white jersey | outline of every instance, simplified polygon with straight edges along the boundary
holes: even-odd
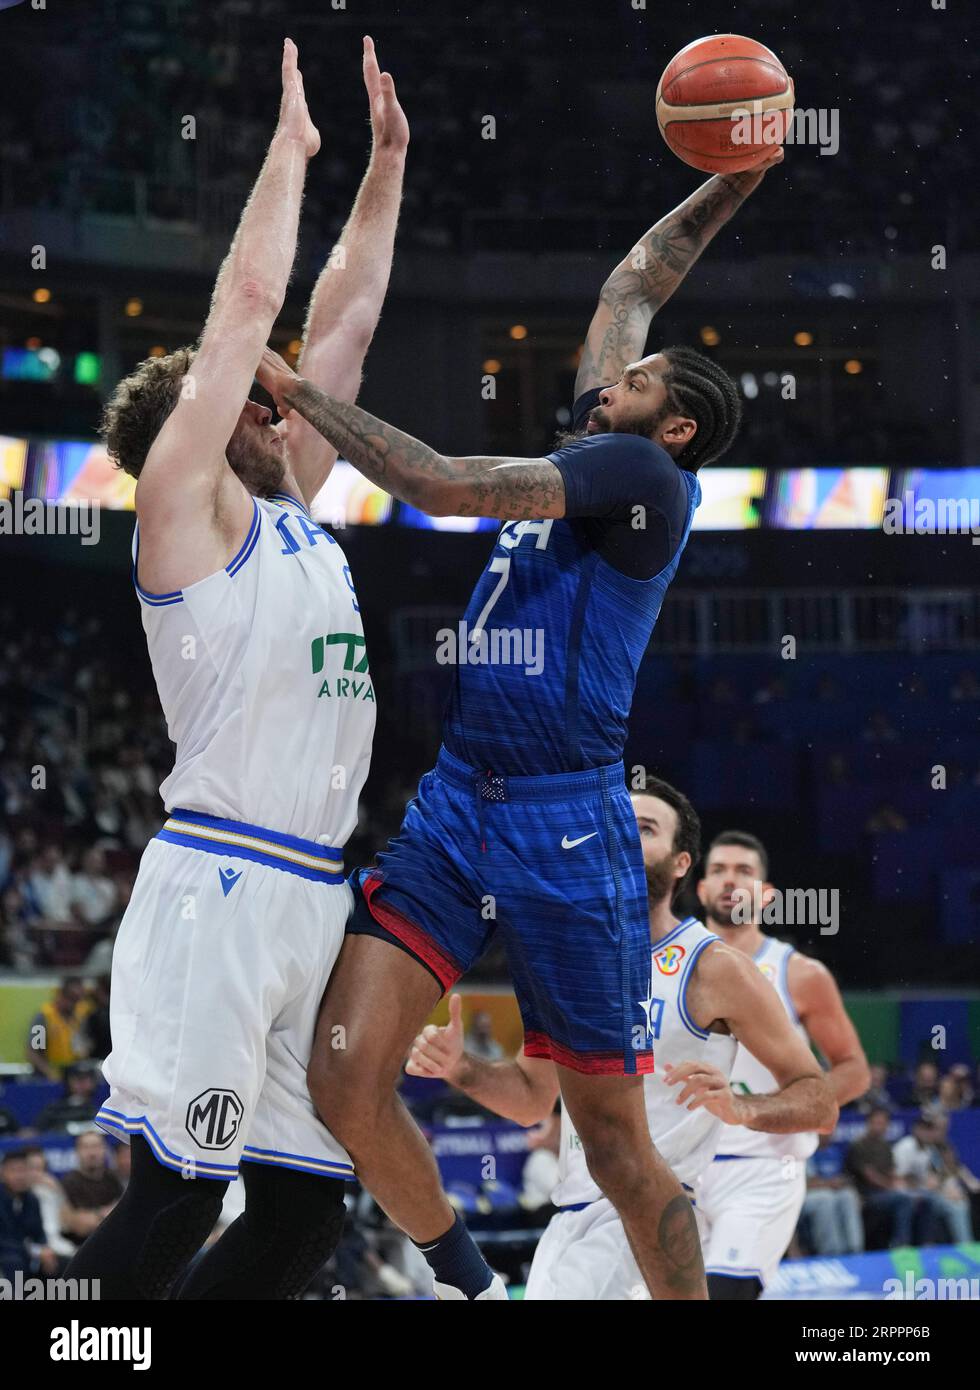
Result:
[[[718,938],[694,918],[687,918],[652,949],[650,998],[642,1003],[645,1011],[649,1003],[649,1021],[654,1043],[654,1071],[644,1076],[644,1095],[650,1133],[657,1150],[681,1183],[691,1186],[712,1160],[722,1124],[703,1107],[692,1112],[676,1104],[677,1089],[668,1086],[663,1078],[663,1065],[702,1060],[729,1075],[739,1045],[731,1035],[702,1032],[690,1017],[685,1003],[687,988],[699,955]],[[563,1107],[561,1121],[560,1178],[552,1198],[557,1207],[575,1206],[599,1200],[603,1195],[589,1173],[580,1138]]]
[[[787,1156],[805,1159],[817,1149],[818,1135],[814,1132],[787,1134],[769,1134],[738,1126],[725,1125],[717,1146],[718,1153],[750,1157],[781,1158]],[[795,949],[786,942],[767,937],[753,958],[758,967],[775,989],[798,1034],[809,1046],[809,1039],[795,1012],[788,985],[788,966]],[[773,1093],[779,1089],[776,1079],[744,1046],[739,1045],[731,1076],[733,1090],[743,1094],[758,1094]]]
[[[305,507],[283,493],[268,499],[255,499],[252,524],[241,549],[224,569],[184,589],[167,594],[151,594],[137,586],[153,672],[176,755],[174,769],[160,787],[166,810],[186,809],[342,848],[356,824],[358,797],[368,773],[376,709],[359,608],[344,553],[334,538],[314,524]],[[134,581],[139,534],[134,536]]]

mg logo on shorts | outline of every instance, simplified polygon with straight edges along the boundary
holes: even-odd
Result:
[[[222,1089],[210,1089],[200,1094],[189,1103],[185,1128],[200,1148],[219,1150],[227,1148],[234,1140],[239,1129],[243,1113],[243,1105],[235,1091]]]

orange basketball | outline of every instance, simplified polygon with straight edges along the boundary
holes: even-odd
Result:
[[[724,34],[702,38],[686,46],[668,64],[658,84],[656,106],[658,125],[669,146],[684,162],[706,172],[721,173],[748,169],[763,161],[786,136],[791,121],[794,98],[793,84],[776,55],[762,44],[740,35]]]

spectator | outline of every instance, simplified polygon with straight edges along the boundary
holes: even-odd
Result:
[[[116,885],[105,871],[105,853],[99,846],[92,846],[83,854],[80,871],[72,876],[70,887],[70,906],[75,920],[84,926],[91,928],[103,927],[112,917],[117,905]]]
[[[84,1123],[91,1124],[100,1107],[96,1094],[101,1081],[101,1071],[95,1063],[81,1062],[73,1065],[66,1069],[64,1077],[65,1091],[64,1095],[43,1108],[33,1123],[40,1132],[71,1132],[71,1127]]]
[[[945,1111],[935,1110],[931,1113],[932,1141],[936,1153],[938,1180],[937,1201],[940,1213],[947,1225],[952,1240],[957,1243],[970,1242],[974,1239],[970,1195],[980,1194],[980,1182],[969,1168],[963,1164],[955,1147],[948,1138],[949,1118]]]
[[[28,888],[30,899],[40,918],[49,923],[62,924],[72,921],[71,902],[72,878],[61,851],[57,845],[49,844],[40,852],[28,877]]]
[[[919,1109],[925,1108],[936,1101],[938,1097],[939,1079],[939,1071],[935,1062],[926,1058],[916,1066],[913,1076],[910,1104]]]
[[[111,1048],[109,998],[110,998],[110,976],[106,974],[97,978],[92,989],[90,997],[92,1008],[85,1023],[86,1044],[89,1057],[102,1061],[108,1056]]]
[[[47,1243],[39,1201],[32,1191],[27,1156],[22,1150],[5,1153],[0,1164],[0,1271],[5,1278],[11,1279],[18,1273],[33,1274],[40,1270],[45,1274],[55,1274],[59,1260]]]
[[[893,1106],[894,1101],[888,1090],[888,1068],[881,1064],[873,1064],[870,1068],[871,1083],[867,1092],[858,1100],[858,1107],[862,1114],[868,1114],[873,1109],[883,1109],[890,1112]]]
[[[939,1159],[934,1143],[935,1133],[931,1118],[923,1113],[914,1121],[911,1132],[895,1143],[893,1153],[896,1175],[904,1182],[906,1190],[920,1198],[917,1226],[913,1232],[919,1243],[928,1243],[936,1238],[936,1220],[940,1207],[937,1193],[939,1182],[937,1171]]]
[[[832,1256],[862,1252],[864,1248],[864,1232],[861,1214],[861,1203],[853,1181],[845,1170],[843,1154],[839,1145],[835,1145],[831,1135],[821,1135],[818,1148],[807,1162],[807,1193],[801,1213],[809,1222],[814,1254]]]
[[[84,1058],[85,1050],[83,1025],[91,1007],[86,999],[82,982],[73,978],[65,978],[50,1001],[46,1002],[32,1021],[26,1048],[27,1059],[37,1073],[49,1080],[59,1080],[66,1067]]]
[[[68,1262],[75,1250],[75,1246],[61,1233],[61,1217],[64,1199],[61,1186],[48,1169],[46,1158],[42,1149],[33,1146],[25,1151],[30,1178],[30,1186],[39,1203],[47,1244],[63,1262]]]
[[[892,1149],[886,1137],[890,1121],[889,1111],[879,1107],[869,1113],[864,1134],[851,1144],[845,1159],[845,1168],[854,1179],[863,1204],[863,1211],[883,1218],[887,1228],[887,1243],[894,1247],[911,1244],[913,1221],[919,1203],[914,1195],[904,1190],[904,1184],[896,1174]]]
[[[935,1108],[943,1110],[946,1114],[965,1108],[961,1079],[951,1070],[940,1078],[935,1104]]]
[[[30,911],[23,893],[16,883],[10,883],[0,895],[0,964],[16,971],[27,972],[34,967],[38,954],[38,945],[29,933]]]
[[[76,1246],[80,1246],[105,1218],[122,1195],[123,1188],[119,1178],[109,1166],[106,1140],[101,1133],[91,1130],[79,1136],[75,1145],[77,1167],[64,1175],[61,1182],[65,1198],[61,1221],[61,1230]]]
[[[491,1015],[487,1012],[482,1010],[474,1014],[466,1038],[466,1049],[471,1055],[486,1061],[498,1061],[503,1059],[504,1051],[493,1035]]]

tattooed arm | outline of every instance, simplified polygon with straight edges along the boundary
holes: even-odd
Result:
[[[505,519],[555,518],[565,515],[564,479],[556,466],[547,458],[470,457],[456,458],[446,456],[352,404],[339,401],[294,374],[282,359],[267,347],[257,373],[260,383],[271,393],[283,415],[294,409],[336,448],[337,452],[370,480],[400,500],[432,515],[484,516]]]
[[[760,182],[766,169],[783,159],[780,147],[761,169],[713,177],[645,234],[605,282],[589,329],[575,383],[575,398],[594,387],[617,382],[627,366],[642,356],[652,317],[679,285],[706,246]]]

